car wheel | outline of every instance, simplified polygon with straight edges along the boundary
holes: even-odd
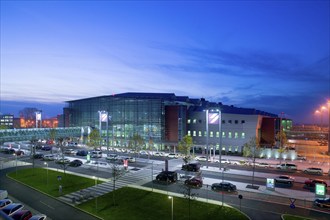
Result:
[[[293,182],[289,182],[287,183],[291,185],[292,183]]]

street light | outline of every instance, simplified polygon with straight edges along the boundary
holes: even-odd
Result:
[[[208,169],[208,162],[209,156],[208,158],[209,144],[209,119],[208,121],[209,117],[209,111],[207,108],[205,112],[206,112],[206,149],[207,147],[206,152],[207,150],[206,155],[206,166]]]
[[[17,176],[17,153],[12,154],[15,156],[16,164],[16,178]]]
[[[45,163],[43,164],[47,166],[47,188],[48,186],[48,163],[47,162],[43,162]]]
[[[173,205],[173,197],[172,196],[168,196],[169,199],[171,199],[171,219],[173,220],[174,219],[173,212],[174,211],[173,208],[174,208]]]
[[[97,183],[97,177],[93,176],[93,179],[95,179],[95,207],[97,212],[97,194],[96,196],[97,189],[96,191]]]

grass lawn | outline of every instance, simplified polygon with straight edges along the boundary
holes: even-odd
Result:
[[[93,179],[83,177],[66,173],[59,172],[42,168],[30,168],[26,169],[21,169],[17,170],[17,176],[15,171],[8,174],[8,176],[45,193],[55,197],[60,197],[59,189],[59,185],[62,185],[62,194],[66,194],[77,191],[81,189],[87,188],[95,185],[95,180]],[[58,176],[61,176],[61,180],[58,180]],[[99,184],[103,181],[98,181]]]
[[[166,219],[171,219],[171,199],[169,199],[167,195],[128,187],[124,187],[115,191],[115,204],[113,200],[113,192],[107,194],[92,200],[82,204],[78,205],[78,207],[104,219],[113,219],[121,220],[125,219],[136,220],[153,220],[157,219],[161,220]],[[245,215],[234,209],[229,207],[216,205],[197,201],[195,200],[191,200],[190,205],[190,219],[189,216],[189,200],[183,197],[174,197],[173,203],[174,211],[174,219],[178,219],[182,220],[189,219],[193,220],[209,219],[243,220],[248,219]]]
[[[128,219],[133,220],[155,220],[171,219],[171,207],[172,201],[167,195],[128,187],[124,187],[115,191],[96,198],[76,206],[84,210],[104,219],[124,220]],[[55,197],[59,197],[59,185],[63,185],[62,194],[66,194],[84,189],[94,185],[96,180],[70,174],[66,174],[59,172],[42,168],[30,168],[26,169],[20,169],[7,175],[17,180],[38,190]],[[182,197],[174,197],[173,201],[174,207],[174,219],[186,220],[203,219],[247,220],[247,217],[235,209],[229,207],[200,202],[191,199],[189,206],[189,200]],[[62,177],[59,182],[58,176]],[[115,204],[113,199],[115,197]]]

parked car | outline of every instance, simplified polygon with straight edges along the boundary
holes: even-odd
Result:
[[[33,154],[31,157],[31,158],[38,159],[42,159],[44,155],[40,153],[35,153],[37,154]]]
[[[323,175],[323,170],[320,168],[311,167],[306,169],[302,172],[309,174],[319,175]]]
[[[274,179],[275,183],[279,183],[288,184],[292,185],[294,182],[294,178],[290,176],[286,175],[282,175],[280,176],[279,176]]]
[[[154,151],[153,156],[165,156],[165,153],[161,152],[155,152]]]
[[[195,172],[199,172],[200,170],[201,164],[197,162],[196,163],[192,163],[184,164],[182,166],[182,170]]]
[[[24,205],[23,205],[19,203],[12,203],[8,205],[2,209],[0,210],[2,211],[9,216],[13,215],[13,214],[22,209],[23,209]]]
[[[7,199],[4,199],[0,200],[0,209],[1,209],[14,202],[11,201],[13,200]]]
[[[214,191],[225,191],[230,192],[235,191],[237,190],[236,185],[233,184],[229,182],[222,182],[218,183],[214,183],[211,185],[211,189]]]
[[[43,156],[43,160],[48,161],[52,161],[56,159],[57,157],[57,155],[53,154],[48,154]]]
[[[305,181],[305,186],[309,188],[315,188],[316,183],[317,184],[322,184],[326,186],[324,187],[327,187],[327,183],[323,180],[319,179],[309,179]]]
[[[194,160],[201,161],[207,161],[207,158],[206,156],[198,156],[194,158],[196,159]],[[209,162],[211,160],[209,159],[208,159]]]
[[[128,160],[126,161],[133,163],[131,162],[136,162],[136,159],[133,157],[125,156],[121,156],[123,157],[119,157],[118,159],[120,162],[124,162],[124,160]]]
[[[318,207],[325,208],[329,209],[330,207],[330,198],[319,198],[314,200],[314,205]]]
[[[298,154],[296,160],[305,160],[308,159],[304,156]]]
[[[76,159],[72,161],[69,163],[69,166],[76,167],[78,167],[82,165],[84,163],[80,160]]]
[[[69,155],[76,155],[77,153],[77,151],[73,149],[65,149],[63,153]]]
[[[279,164],[277,167],[277,169],[281,169],[284,170],[282,169],[287,170],[297,170],[297,166],[294,164],[286,163],[284,164]]]
[[[33,215],[29,220],[46,220],[47,218],[47,216],[43,214],[35,214],[37,215]]]
[[[267,163],[262,162],[260,163],[256,163],[256,166],[265,168],[269,168],[271,166]]]
[[[178,154],[174,153],[170,153],[166,156],[169,158],[177,158],[180,156]]]
[[[174,171],[163,171],[157,175],[156,178],[157,181],[166,182],[176,182],[178,178],[178,174]]]
[[[42,146],[41,150],[47,151],[51,151],[52,150],[52,146]]]
[[[69,164],[70,162],[71,161],[67,158],[60,158],[56,160],[55,159],[55,163],[60,164]]]
[[[106,160],[116,160],[120,157],[116,154],[109,154],[106,158]]]
[[[185,185],[187,185],[191,187],[201,188],[203,185],[203,181],[201,177],[195,177],[185,180]]]
[[[81,150],[77,151],[76,155],[79,156],[87,156],[88,155],[88,151],[86,150]]]
[[[101,158],[102,156],[102,151],[92,151],[91,153],[91,157],[94,158]]]
[[[24,210],[22,209],[18,211],[14,213],[11,217],[13,220],[29,220],[32,216],[32,212],[29,210]]]

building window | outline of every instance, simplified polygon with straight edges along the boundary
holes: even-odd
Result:
[[[193,124],[196,124],[196,121],[198,120],[194,119],[193,120]]]
[[[232,132],[228,132],[228,138],[232,138]]]
[[[238,150],[238,146],[235,147],[235,151],[237,154]]]
[[[210,132],[210,137],[213,137],[213,131]]]
[[[225,132],[222,132],[222,138],[225,138],[226,136]]]
[[[241,135],[242,139],[245,139],[245,133],[243,131]]]
[[[189,129],[187,132],[188,137],[189,136],[191,136],[191,131]]]
[[[225,124],[225,120],[222,120],[222,124]]]
[[[238,120],[235,120],[235,124],[238,124]]]
[[[227,122],[231,124],[232,122],[232,120],[227,120],[229,121]]]
[[[196,131],[193,131],[193,135],[195,138],[196,134]]]
[[[245,120],[241,120],[241,123],[244,124],[245,122]]]
[[[238,138],[238,132],[235,132],[235,139]]]
[[[207,135],[207,132],[205,130],[204,132],[204,137],[208,136]]]
[[[216,137],[219,138],[219,132],[217,130],[216,135]]]
[[[187,124],[190,124],[191,123],[191,119],[188,119],[187,122]]]
[[[232,146],[229,146],[228,151],[231,152],[232,152]]]
[[[200,131],[198,131],[198,136],[201,137],[202,137],[202,132]]]

